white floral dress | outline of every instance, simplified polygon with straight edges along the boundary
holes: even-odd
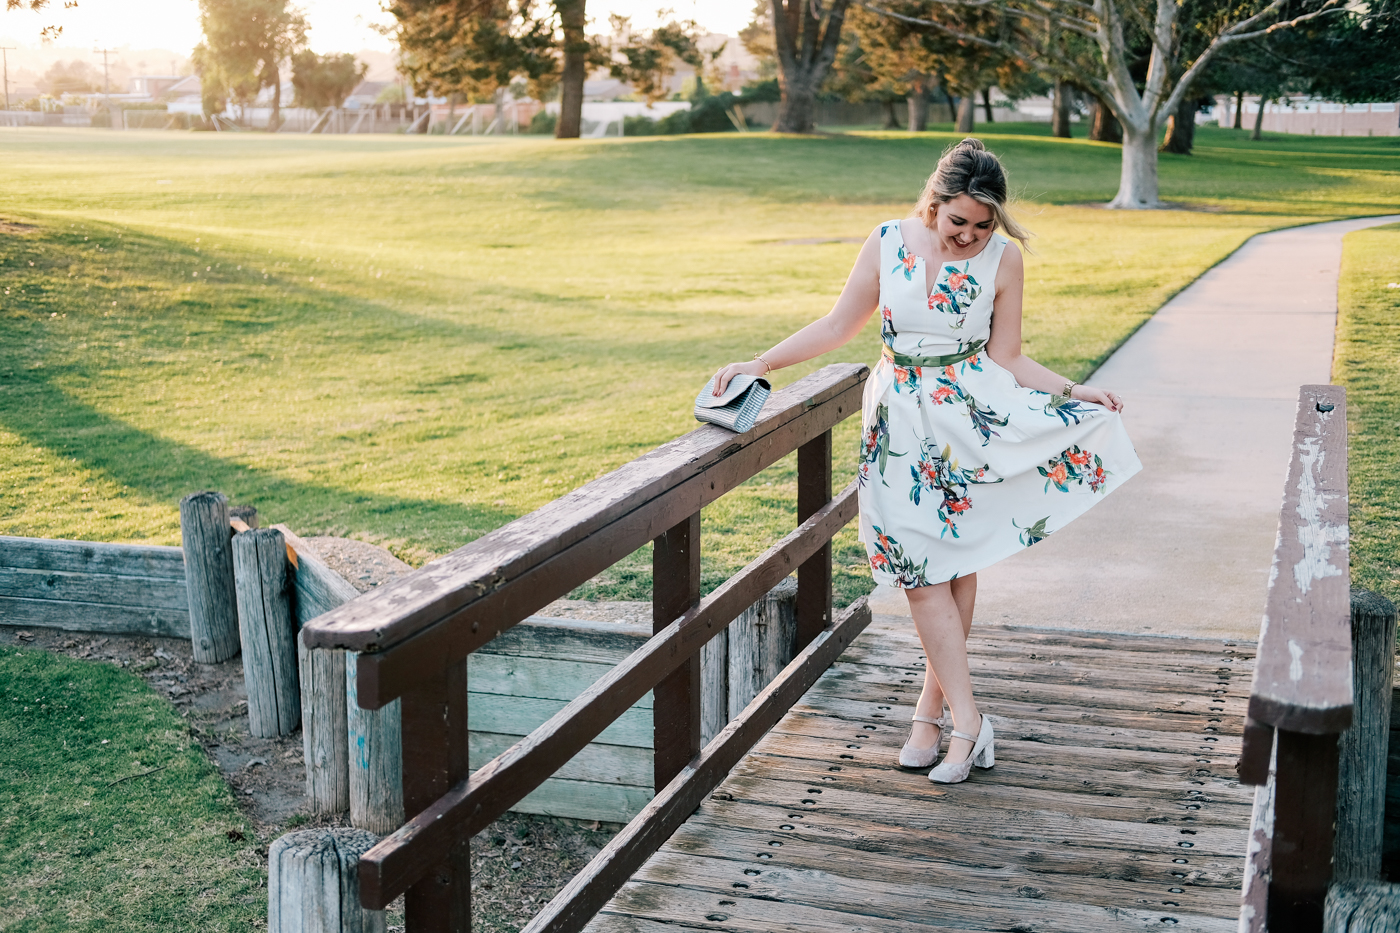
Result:
[[[935,584],[971,574],[1041,540],[1073,520],[1142,468],[1119,415],[1101,406],[1025,388],[981,350],[990,335],[996,272],[1008,239],[995,233],[975,258],[942,265],[931,294],[926,292],[925,262],[907,249],[897,220],[880,225],[882,356],[865,387],[859,473],[860,529],[876,583],[905,588]]]

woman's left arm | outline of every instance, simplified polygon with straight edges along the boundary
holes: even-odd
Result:
[[[1021,386],[1059,395],[1069,380],[1021,353],[1021,334],[1024,275],[1024,260],[1015,243],[1008,243],[1000,261],[995,283],[994,307],[990,335],[986,348],[988,355],[1000,366],[1010,372]],[[1116,412],[1123,409],[1123,401],[1117,394],[1089,385],[1075,385],[1070,396],[1077,400],[1098,403]]]

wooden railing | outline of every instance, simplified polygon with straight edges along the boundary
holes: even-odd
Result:
[[[1346,402],[1343,388],[1311,384],[1301,388],[1293,444],[1245,728],[1239,771],[1243,783],[1259,785],[1247,859],[1241,929],[1251,931],[1320,931],[1328,886],[1331,880],[1338,779],[1338,741],[1353,719],[1352,646],[1348,528]]]
[[[469,840],[549,777],[649,690],[654,691],[656,798],[527,926],[527,931],[578,931],[870,622],[864,597],[833,619],[830,539],[858,513],[854,484],[832,497],[831,428],[859,411],[866,366],[845,364],[828,366],[772,395],[756,428],[740,436],[711,425],[702,427],[396,581],[316,618],[302,630],[306,646],[357,651],[358,703],[374,709],[401,697],[405,825],[363,855],[360,864],[361,902],[379,910],[403,892],[408,933],[470,929]],[[471,774],[468,765],[466,658],[486,642],[649,542],[653,542],[653,633],[647,643],[529,736]],[[796,657],[733,722],[701,749],[700,648],[795,569],[798,577]],[[700,595],[700,509],[796,449],[798,458],[798,527],[703,599]]]

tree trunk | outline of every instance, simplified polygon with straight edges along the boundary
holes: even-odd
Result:
[[[1262,139],[1262,124],[1266,105],[1266,101],[1261,94],[1258,104],[1258,109],[1256,114],[1250,139],[1258,141]]]
[[[973,93],[969,92],[960,97],[957,113],[955,132],[962,133],[974,133],[975,103],[975,97]]]
[[[1194,136],[1195,115],[1199,101],[1188,95],[1182,99],[1175,113],[1169,117],[1164,141],[1161,148],[1163,152],[1187,155],[1191,154]]]
[[[846,10],[851,0],[832,0],[825,12],[825,30],[823,25],[821,8],[808,0],[771,0],[774,23],[774,36],[779,68],[780,101],[773,130],[777,132],[804,133],[813,131],[816,93],[835,57]]]
[[[885,114],[885,120],[882,129],[887,130],[897,130],[901,128],[898,122],[893,99],[888,99],[882,102]],[[911,99],[910,109],[911,117],[913,113],[912,100]]]
[[[275,66],[272,70],[273,89],[272,110],[267,130],[274,133],[278,131],[281,123],[280,112],[281,92],[280,72]]]
[[[908,112],[908,127],[910,132],[923,132],[927,128],[929,105],[927,93],[922,91],[911,95],[907,98]]]
[[[1159,196],[1156,127],[1149,124],[1146,128],[1137,130],[1125,125],[1119,192],[1108,206],[1115,209],[1155,209],[1161,207]]]
[[[564,56],[561,80],[560,114],[556,124],[556,139],[574,139],[580,137],[583,88],[586,72],[586,58],[589,46],[584,31],[586,23],[585,10],[585,0],[555,0],[555,6],[561,21],[564,38],[563,44]]]
[[[1089,135],[1090,140],[1114,143],[1121,143],[1123,138],[1121,125],[1108,105],[1096,96],[1091,105],[1091,125]]]
[[[985,120],[989,124],[994,123],[994,119],[991,101],[990,100],[990,88],[984,88],[981,93],[984,108]]]
[[[1053,89],[1051,131],[1054,138],[1072,138],[1070,123],[1069,86],[1062,80],[1058,79],[1054,82]]]
[[[1244,91],[1237,91],[1234,96],[1233,129],[1242,129],[1242,115]]]

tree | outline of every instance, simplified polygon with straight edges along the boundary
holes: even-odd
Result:
[[[646,101],[655,102],[669,95],[669,80],[681,62],[694,69],[696,80],[695,99],[703,99],[706,95],[703,76],[704,68],[722,53],[724,47],[710,54],[700,49],[699,42],[706,32],[694,21],[670,21],[648,32],[633,32],[629,17],[614,15],[610,17],[612,36],[595,44],[595,61],[608,67],[611,76],[629,83]]]
[[[815,0],[771,0],[774,30],[774,49],[779,64],[778,77],[781,95],[774,132],[807,133],[813,130],[817,94],[835,59],[839,46],[841,32],[850,0],[829,0],[824,4]]]
[[[850,101],[876,102],[882,105],[885,117],[882,129],[897,131],[900,127],[895,110],[895,103],[910,96],[909,85],[877,72],[872,66],[870,58],[861,46],[859,35],[851,29],[843,38],[831,72],[823,90]],[[909,127],[911,131],[921,131],[925,126],[919,122],[920,115],[911,98],[909,105]],[[926,99],[923,116],[926,123]]]
[[[913,113],[917,104],[926,113],[927,95],[938,86],[960,98],[957,109],[957,131],[970,133],[973,129],[977,95],[996,83],[1013,95],[1029,71],[1017,57],[985,44],[971,43],[957,34],[997,36],[1002,28],[1001,15],[992,9],[966,4],[931,7],[916,0],[891,0],[887,9],[904,13],[899,19],[863,8],[852,10],[850,21],[876,74],[905,83],[910,89],[911,129],[916,128]],[[918,12],[935,17],[948,28],[932,30],[909,23]]]
[[[516,79],[524,80],[531,94],[541,99],[558,84],[561,90],[560,113],[555,132],[556,138],[577,138],[580,134],[583,83],[592,46],[585,35],[585,0],[555,0],[547,5],[531,0],[390,0],[386,7],[396,20],[393,30],[403,54],[405,71],[419,88],[432,94],[462,94],[473,99],[502,99],[504,90]]]
[[[743,46],[757,62],[757,76],[760,81],[772,80],[776,77],[778,69],[771,6],[769,0],[754,0],[754,7],[750,23],[739,32],[739,38]]]
[[[40,82],[41,88],[48,94],[54,97],[60,97],[66,94],[94,91],[100,77],[90,65],[78,60],[67,63],[58,60],[46,70]]]
[[[275,132],[280,125],[281,87],[281,65],[296,51],[305,45],[307,24],[301,12],[288,7],[287,0],[199,0],[201,28],[206,39],[195,48],[194,60],[201,76],[201,86],[207,116],[212,103],[231,99],[246,111],[263,87],[273,87],[272,113],[267,129]]]
[[[34,12],[39,12],[49,7],[49,0],[6,0],[6,8],[7,12],[18,10],[28,10]],[[42,28],[40,32],[41,38],[47,42],[55,41],[61,36],[63,27],[50,25]],[[76,2],[69,1],[65,3],[65,8],[76,6]]]
[[[889,9],[889,4],[866,0],[864,7],[921,27],[954,35],[971,43],[1015,54],[1049,77],[1070,73],[1111,108],[1124,134],[1119,190],[1109,207],[1128,209],[1160,208],[1156,145],[1159,128],[1178,108],[1194,82],[1220,51],[1241,42],[1257,39],[1340,13],[1343,0],[1246,0],[1242,5],[1218,0],[989,0],[977,4],[1003,13],[1004,32],[995,38],[960,30],[933,12],[970,5],[964,0],[925,0],[921,14],[913,16]],[[1099,54],[1092,70],[1060,49],[1054,39],[1061,31],[1090,39]],[[1139,81],[1132,71],[1139,54],[1134,48],[1134,39],[1144,40],[1148,50],[1146,72]],[[1194,44],[1201,50],[1192,56],[1184,46]]]
[[[302,50],[292,55],[293,83],[296,105],[319,110],[326,108],[339,108],[367,74],[368,65],[357,61],[352,53],[320,55],[310,50]]]

